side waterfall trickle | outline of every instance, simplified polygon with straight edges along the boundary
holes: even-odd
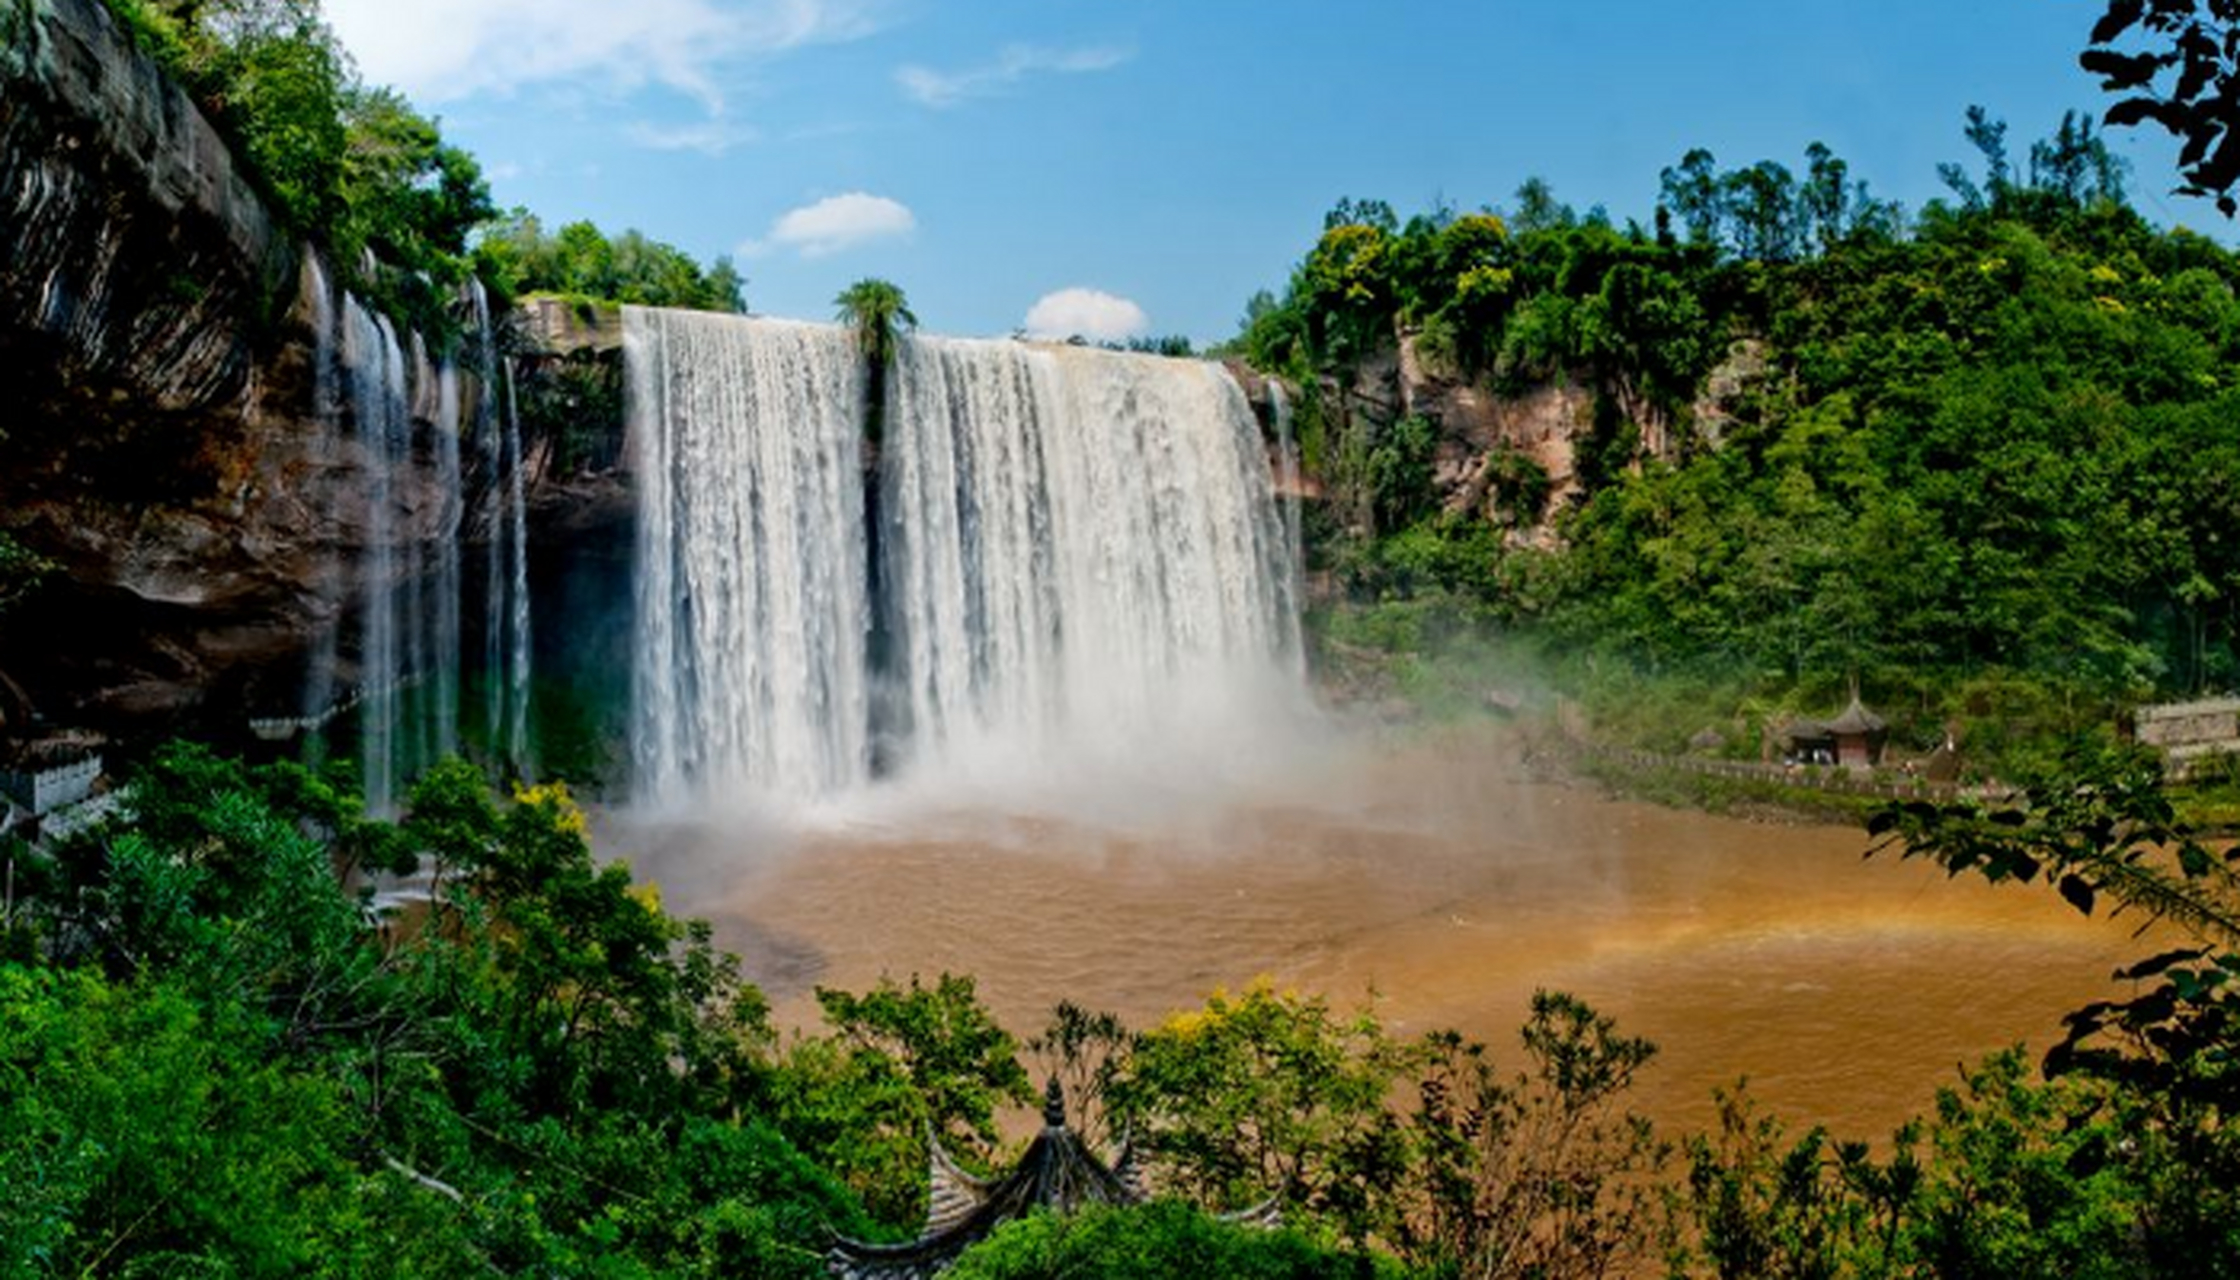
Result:
[[[262,737],[304,734],[309,757],[323,755],[327,725],[347,713],[352,718],[368,811],[394,813],[404,784],[439,757],[460,750],[467,612],[466,544],[478,534],[489,544],[483,680],[492,693],[486,747],[496,766],[526,774],[529,641],[525,493],[521,436],[495,389],[502,373],[486,299],[477,287],[469,298],[480,344],[464,352],[471,364],[431,360],[415,335],[409,353],[388,320],[332,284],[315,254],[305,265],[314,349],[312,404],[362,479],[349,512],[336,514],[350,552],[336,563],[335,579],[356,582],[341,629],[355,644],[330,631],[307,658],[302,716],[251,722]],[[469,519],[470,468],[463,447],[471,435],[479,452],[471,477],[485,495],[476,519]],[[466,377],[478,388],[471,405],[463,389]]]
[[[633,736],[640,798],[662,804],[711,795],[816,796],[868,780],[875,735],[898,772],[1031,766],[1082,745],[1141,756],[1188,744],[1216,705],[1272,683],[1298,686],[1300,639],[1290,537],[1274,503],[1266,452],[1243,392],[1218,365],[999,341],[903,339],[890,378],[878,477],[880,572],[866,574],[859,434],[864,415],[862,359],[843,329],[627,308],[625,326],[634,464],[641,495]],[[888,642],[874,673],[865,641],[875,615]]]
[[[1303,482],[1301,457],[1294,432],[1291,408],[1282,383],[1271,376],[1265,384],[1277,435],[1276,498],[1283,518],[1285,564],[1281,582],[1288,595],[1288,613],[1295,621],[1305,608],[1305,557],[1302,522]],[[1294,644],[1293,651],[1303,673],[1304,667],[1304,644]]]
[[[352,383],[352,413],[366,477],[365,551],[361,574],[360,678],[357,691],[362,783],[368,812],[384,815],[393,811],[399,770],[402,686],[405,676],[397,600],[395,478],[409,457],[410,430],[404,357],[388,321],[345,294],[342,352]]]
[[[510,374],[498,358],[495,331],[488,298],[479,280],[470,284],[470,302],[482,364],[477,422],[484,472],[491,478],[483,503],[482,523],[486,534],[484,612],[484,723],[489,751],[496,761],[523,775],[530,773],[527,726],[531,660],[526,505],[522,446]]]
[[[461,445],[460,370],[449,362],[438,370],[435,430],[437,483],[442,499],[433,578],[433,669],[428,691],[432,754],[439,757],[459,751],[459,733],[462,631],[464,496]]]
[[[324,438],[331,440],[341,413],[341,336],[335,315],[335,290],[317,253],[307,246],[303,254],[313,340],[313,418],[328,428]],[[302,701],[295,721],[278,726],[276,734],[284,737],[302,729],[306,763],[316,767],[325,763],[326,738],[320,729],[329,721],[337,702],[336,675],[339,643],[335,628],[324,628],[307,657]],[[341,566],[329,560],[319,576],[321,605],[339,611],[343,591]]]

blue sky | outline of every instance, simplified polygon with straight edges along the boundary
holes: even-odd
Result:
[[[1662,168],[1702,145],[1729,168],[1771,157],[1801,171],[1805,146],[1824,140],[1882,195],[1916,207],[1940,193],[1936,163],[1974,158],[1960,135],[1964,107],[1980,102],[2010,121],[2017,155],[2072,107],[2100,109],[2102,95],[2074,59],[2102,5],[2086,0],[1612,0],[1597,4],[1484,0],[1100,0],[325,0],[328,15],[369,81],[397,85],[485,164],[498,203],[528,207],[551,226],[586,217],[612,232],[633,227],[704,257],[734,253],[756,312],[820,319],[844,285],[870,274],[900,283],[926,329],[970,335],[1037,329],[1185,334],[1203,343],[1230,335],[1251,292],[1280,286],[1339,196],[1382,197],[1405,215],[1443,201],[1462,209],[1502,205],[1525,177],[1543,176],[1566,202],[1648,221]],[[2152,219],[2231,236],[2206,204],[2170,196],[2172,148],[2159,136],[2119,129],[2110,144],[2133,161],[2136,200]]]

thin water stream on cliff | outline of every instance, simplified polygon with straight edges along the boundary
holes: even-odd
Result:
[[[1139,1027],[1263,974],[1351,1009],[1368,1000],[1395,1031],[1456,1027],[1518,1065],[1515,1032],[1536,986],[1573,991],[1663,1047],[1634,1103],[1680,1132],[1713,1124],[1712,1088],[1748,1075],[1752,1094],[1790,1120],[1872,1139],[1928,1107],[1959,1064],[2020,1040],[2039,1050],[2058,1035],[2060,1014],[2107,991],[2110,970],[2139,948],[2124,929],[2078,919],[2050,894],[1948,879],[1933,866],[1863,856],[1859,830],[1750,822],[1627,802],[1529,778],[1506,737],[1478,731],[1389,746],[1336,746],[1283,779],[1122,824],[1066,818],[1060,805],[1008,811],[897,799],[780,827],[740,818],[661,827],[616,824],[605,842],[663,885],[672,908],[714,920],[719,943],[741,953],[786,1025],[812,1025],[816,984],[861,990],[885,975],[969,973],[1003,1022],[1021,1035],[1037,1030],[1058,999],[1113,1011]]]

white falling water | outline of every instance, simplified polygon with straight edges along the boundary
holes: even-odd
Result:
[[[341,350],[344,364],[351,374],[352,412],[364,464],[366,511],[362,573],[358,709],[362,782],[368,811],[380,815],[394,812],[402,742],[401,696],[405,675],[399,640],[399,611],[397,598],[395,480],[409,459],[410,429],[404,356],[387,321],[345,293]]]
[[[1244,394],[1217,365],[1009,342],[905,338],[891,375],[881,452],[879,574],[867,575],[857,432],[863,417],[861,358],[839,328],[649,311],[625,311],[634,461],[642,492],[634,733],[640,798],[660,802],[743,795],[797,799],[868,781],[873,733],[898,740],[897,772],[985,781],[1086,756],[1091,767],[1230,751],[1237,707],[1277,686],[1296,692],[1300,645],[1287,538],[1272,499],[1266,455]],[[885,652],[873,656],[866,642],[874,612],[884,620]]]
[[[486,531],[484,619],[485,730],[492,758],[519,774],[529,774],[528,712],[531,652],[531,612],[528,588],[526,493],[521,440],[510,374],[498,358],[489,299],[479,280],[470,283],[469,298],[482,360],[477,418],[484,473],[488,476],[482,523]]]
[[[307,245],[304,251],[304,272],[308,280],[309,317],[313,340],[313,419],[330,428],[339,419],[340,334],[335,318],[334,291],[319,255]],[[324,725],[336,701],[335,678],[338,645],[334,628],[327,628],[314,644],[308,657],[298,723],[309,726]],[[330,564],[320,578],[320,601],[327,607],[339,606],[341,566]],[[307,764],[324,763],[325,735],[315,731],[305,734]]]
[[[489,477],[483,505],[482,526],[485,534],[483,639],[484,730],[492,755],[501,757],[509,719],[508,696],[510,682],[502,677],[510,649],[505,636],[511,613],[507,601],[508,567],[504,534],[509,524],[505,514],[504,439],[496,378],[487,375],[479,380],[479,399],[476,419],[483,474]],[[494,352],[494,332],[486,293],[477,279],[469,292],[480,348],[485,353]],[[485,373],[496,366],[495,358],[486,354]]]
[[[859,460],[863,397],[861,364],[838,328],[626,307],[624,321],[633,465],[641,487],[632,740],[639,790],[646,799],[671,802],[709,792],[821,793],[861,780],[868,763],[865,559]]]
[[[461,675],[464,505],[461,442],[460,374],[456,363],[447,363],[438,371],[435,434],[437,481],[442,500],[434,559],[432,618],[432,667],[427,685],[428,746],[432,757],[454,753],[459,749],[460,679]]]
[[[1289,613],[1295,618],[1304,607],[1304,546],[1302,524],[1303,485],[1301,459],[1293,428],[1292,412],[1281,382],[1271,377],[1265,383],[1277,437],[1276,476],[1277,498],[1283,519],[1285,564],[1282,581],[1289,598]],[[1304,656],[1303,646],[1294,649],[1303,670]]]
[[[1000,771],[1098,744],[1125,755],[1207,728],[1195,716],[1298,652],[1297,620],[1287,586],[1282,528],[1274,516],[1266,459],[1248,402],[1228,374],[1214,364],[1009,342],[914,339],[903,343],[894,374],[883,474],[890,534],[887,563],[914,764],[939,768],[984,758]]]
[[[400,656],[396,682],[396,738],[393,765],[400,780],[408,780],[424,762],[433,759],[433,722],[428,703],[436,654],[432,644],[429,591],[434,547],[415,535],[413,514],[407,509],[398,513],[405,517],[400,542],[391,553],[398,574],[394,593]],[[427,407],[415,397],[415,392],[433,385],[422,336],[408,328],[402,337],[410,342],[398,388],[404,397],[400,431],[390,463],[392,495],[403,499],[408,509],[415,496],[411,476],[414,422]]]
[[[314,346],[313,412],[346,436],[360,475],[363,510],[353,575],[358,585],[350,617],[357,640],[354,681],[338,686],[338,638],[327,634],[308,658],[301,728],[313,760],[324,751],[323,729],[341,713],[353,713],[366,805],[374,814],[394,814],[404,785],[441,755],[459,750],[465,592],[464,545],[473,530],[467,516],[464,444],[471,431],[480,446],[491,507],[482,526],[490,541],[491,655],[486,665],[494,700],[489,741],[498,761],[524,772],[529,631],[524,490],[519,429],[497,410],[495,361],[487,303],[477,288],[472,301],[482,338],[475,378],[481,390],[470,422],[457,363],[431,364],[415,335],[409,357],[390,322],[346,291],[335,291],[316,255],[306,265]]]
[[[518,773],[529,775],[532,767],[528,729],[531,665],[531,610],[528,579],[528,541],[525,462],[510,371],[505,374],[504,427],[508,521],[508,636],[506,676],[507,708],[503,754]]]

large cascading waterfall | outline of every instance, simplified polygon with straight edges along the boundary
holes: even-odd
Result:
[[[1282,532],[1271,498],[1267,461],[1249,405],[1234,380],[1214,364],[1008,342],[913,339],[902,344],[895,369],[883,470],[897,682],[907,692],[909,757],[920,765],[992,753],[998,765],[1048,758],[1088,734],[1124,753],[1186,729],[1177,717],[1297,654],[1299,641]]]
[[[660,804],[741,794],[780,798],[827,793],[867,781],[876,758],[900,773],[1029,769],[1093,743],[1097,753],[1182,753],[1221,705],[1279,685],[1297,691],[1300,643],[1288,540],[1272,498],[1267,456],[1242,390],[1216,365],[1004,341],[904,338],[890,373],[877,485],[878,538],[866,542],[859,433],[865,410],[862,356],[839,328],[634,309],[625,312],[634,466],[642,487],[633,740],[641,798]]]
[[[748,787],[775,792],[825,792],[860,781],[867,768],[869,687],[861,455],[863,368],[846,334],[833,327],[626,307],[624,319],[632,446],[640,505],[632,743],[640,793],[672,802],[702,790]]]

